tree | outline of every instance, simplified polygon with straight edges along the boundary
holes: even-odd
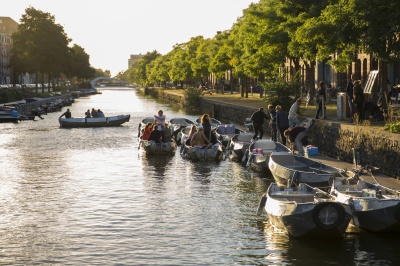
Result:
[[[42,78],[46,72],[49,76],[59,76],[67,67],[69,59],[69,50],[68,45],[70,41],[61,25],[55,23],[55,17],[48,13],[43,12],[32,7],[28,7],[22,16],[17,32],[13,34],[14,45],[12,55],[12,62],[16,64],[17,71],[24,72],[34,73],[41,72]],[[44,83],[43,77],[41,82]]]

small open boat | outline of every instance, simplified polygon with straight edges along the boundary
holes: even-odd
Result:
[[[331,191],[331,195],[334,196],[335,200],[342,203],[354,202],[355,216],[353,217],[352,224],[363,229],[374,232],[400,232],[400,195],[398,191],[365,181],[357,178],[357,174],[353,179],[336,179],[332,185]]]
[[[285,188],[281,188],[275,183],[271,183],[266,193],[261,199],[257,214],[260,215],[264,208],[268,215],[270,223],[276,228],[286,233],[289,237],[296,238],[314,237],[321,238],[328,238],[343,237],[352,217],[350,205],[337,202],[335,202],[329,194],[317,188],[314,188],[301,182],[297,187]]]
[[[272,140],[264,139],[259,139],[251,144],[243,160],[247,160],[246,166],[254,170],[264,172],[268,171],[268,165],[270,158],[271,154],[288,154],[292,151],[288,147],[278,142]]]
[[[335,178],[346,178],[355,176],[353,172],[342,170],[320,162],[304,157],[291,154],[273,154],[269,157],[269,168],[276,182],[281,186],[289,186],[301,183],[305,183],[311,186],[320,188],[325,190],[329,190]]]
[[[118,115],[116,116],[105,117],[85,118],[61,118],[59,119],[60,127],[65,128],[70,128],[91,127],[104,127],[119,126],[126,122],[128,122],[130,118],[130,115]]]
[[[146,141],[140,140],[139,144],[141,149],[145,154],[150,155],[174,155],[177,148],[175,141],[171,141],[163,143],[157,143],[153,141]]]
[[[252,133],[242,132],[244,133],[237,134],[232,137],[230,143],[229,147],[228,147],[231,159],[241,161],[246,152],[248,152],[249,147],[252,142],[252,141],[254,134]]]
[[[172,138],[176,141],[177,145],[180,145],[181,144],[181,140],[182,134],[179,134],[182,130],[183,129],[188,127],[190,130],[190,126],[196,124],[195,122],[189,119],[181,117],[175,117],[170,120],[170,128],[172,128]]]
[[[238,128],[233,124],[220,124],[216,126],[215,130],[212,131],[215,132],[217,139],[220,141],[224,148],[228,149],[230,145],[231,138],[238,134],[240,134],[246,132]]]

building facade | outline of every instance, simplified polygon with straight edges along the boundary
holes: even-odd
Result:
[[[12,19],[8,17],[0,17],[0,84],[10,84],[12,80],[12,73],[10,65],[10,61],[12,45],[12,39],[11,37],[12,33],[16,32],[18,28],[18,23]]]

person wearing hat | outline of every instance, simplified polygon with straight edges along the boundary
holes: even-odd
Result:
[[[197,127],[197,131],[193,136],[191,140],[191,146],[203,146],[207,144],[210,144],[209,140],[207,138],[204,133],[204,129],[202,125],[200,125]]]
[[[360,80],[356,80],[355,82],[354,80],[354,91],[353,89],[354,97],[354,104],[356,105],[358,118],[358,122],[362,122],[363,118],[363,110],[364,98],[364,94],[363,90],[361,86],[361,82]]]
[[[319,115],[323,113],[323,117],[326,118],[325,110],[326,98],[326,87],[324,82],[322,80],[319,85],[319,87],[317,91],[317,99],[318,107],[315,119],[319,119]]]
[[[298,108],[300,104],[301,106],[302,101],[299,97],[294,104],[291,107],[289,111],[289,116],[288,114],[289,122],[289,127],[292,128],[296,126],[299,126],[301,123],[298,118],[300,116],[298,113]]]

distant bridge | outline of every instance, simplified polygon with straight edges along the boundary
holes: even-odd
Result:
[[[90,82],[92,88],[94,88],[100,86],[129,86],[129,82],[126,81],[113,78],[105,77],[99,77],[97,78],[96,78]]]

